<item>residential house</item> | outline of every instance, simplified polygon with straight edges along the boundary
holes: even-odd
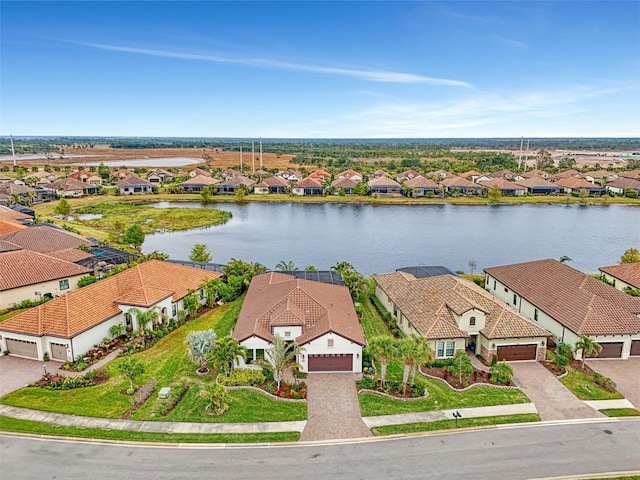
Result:
[[[120,169],[114,172],[113,172],[112,176],[118,179],[123,179],[130,175],[134,174],[135,173],[127,169]]]
[[[401,172],[396,175],[396,179],[398,182],[402,182],[408,180],[418,177],[420,174],[416,171],[412,169],[410,169],[405,171]]]
[[[556,260],[546,259],[485,269],[485,288],[492,294],[552,334],[557,341],[574,346],[582,334],[587,336],[603,346],[598,358],[623,358],[640,355],[640,297],[633,297],[616,289],[602,281],[572,268]]]
[[[464,195],[479,195],[482,193],[483,187],[470,181],[460,177],[453,177],[451,178],[445,178],[444,180],[440,181],[440,185],[443,186],[446,192],[451,195],[461,194]]]
[[[348,287],[297,278],[291,275],[275,272],[270,272],[253,277],[232,335],[240,344],[247,348],[249,361],[265,357],[265,352],[273,343],[274,337],[278,336],[288,342],[295,342],[302,350],[296,359],[302,372],[351,372],[358,373],[362,371],[362,349],[365,344],[365,338],[349,292]]]
[[[297,182],[303,179],[303,175],[299,172],[292,170],[284,170],[286,171],[281,171],[277,173],[277,176],[286,180],[290,182]]]
[[[6,183],[0,184],[0,194],[6,195],[13,200],[14,198],[18,201],[26,204],[30,204],[34,202],[38,197],[38,192],[34,188],[25,186],[24,184],[20,185],[13,182]]]
[[[616,194],[621,195],[625,194],[625,190],[629,189],[634,190],[640,197],[640,181],[629,178],[617,178],[619,179],[606,183],[605,188],[609,191]]]
[[[603,278],[612,285],[616,289],[624,291],[628,289],[640,290],[640,262],[635,262],[633,263],[625,263],[601,267],[599,269]]]
[[[62,229],[44,225],[35,225],[0,237],[1,240],[17,245],[23,249],[47,254],[51,255],[55,252],[68,249],[75,249],[95,246],[94,243],[77,234]]]
[[[254,186],[254,194],[281,194],[286,193],[289,187],[289,182],[281,177],[276,176],[272,176],[261,181]]]
[[[369,180],[367,184],[368,184],[370,191],[371,195],[388,196],[402,196],[402,187],[399,183],[392,179],[384,175],[380,175],[382,176],[375,177]]]
[[[513,172],[507,169],[503,169],[496,172],[491,173],[490,176],[493,178],[501,178],[507,180],[513,180],[518,175]]]
[[[549,181],[554,182],[563,179],[573,178],[582,179],[584,174],[574,169],[571,169],[551,175],[548,178]]]
[[[640,170],[633,170],[629,171],[624,171],[618,172],[618,176],[620,177],[637,180],[640,180]]]
[[[495,355],[499,360],[544,360],[548,332],[500,302],[474,283],[450,274],[429,273],[430,276],[419,278],[403,269],[392,273],[374,276],[376,297],[388,312],[392,314],[401,330],[406,334],[414,333],[428,339],[437,359],[452,358],[457,351],[464,351],[468,348],[490,362]]]
[[[150,260],[119,273],[28,310],[0,323],[0,348],[19,356],[40,359],[46,354],[53,360],[67,361],[85,353],[104,338],[111,337],[110,328],[115,325],[123,325],[129,330],[138,330],[140,326],[133,309],[158,312],[158,322],[164,323],[178,316],[178,312],[184,309],[183,299],[192,291],[196,291],[201,303],[205,302],[204,291],[199,287],[206,281],[221,277],[219,273],[184,266],[157,260]],[[150,324],[146,328],[156,327]]]
[[[232,178],[239,177],[244,177],[244,173],[242,171],[230,168],[227,169],[226,169],[222,172],[222,176],[224,180],[228,180]]]
[[[292,194],[296,195],[305,196],[313,196],[324,195],[324,188],[322,180],[306,177],[295,184],[292,188]]]
[[[453,178],[456,176],[451,173],[443,169],[425,174],[425,177],[429,177],[434,179],[437,182],[449,178]]]
[[[27,226],[16,221],[12,220],[4,220],[0,219],[0,236],[15,232],[23,229],[27,228]]]
[[[331,174],[325,170],[319,169],[315,171],[308,175],[308,178],[316,179],[321,181],[322,183],[326,180],[330,180],[331,178]]]
[[[98,193],[99,186],[92,184],[90,184],[68,177],[54,181],[44,189],[55,194],[60,197],[70,197],[74,198]]]
[[[214,178],[210,176],[200,175],[196,175],[195,177],[191,177],[187,180],[177,185],[181,187],[185,193],[198,193],[203,192],[204,188],[214,186],[220,183],[220,180]]]
[[[10,196],[3,193],[0,193],[0,205],[9,205],[11,200],[11,198]]]
[[[147,179],[151,184],[159,184],[172,182],[174,179],[174,175],[170,172],[160,169],[155,169],[148,172]]]
[[[371,176],[370,174],[370,179],[373,179],[383,177],[390,177],[389,173],[386,172],[380,169],[377,169]]]
[[[606,193],[606,189],[602,187],[598,186],[586,181],[581,178],[571,177],[567,177],[565,178],[561,178],[554,182],[554,184],[563,188],[565,193],[569,193],[578,192],[585,190],[588,192],[589,196],[600,196]]]
[[[436,195],[440,190],[441,186],[431,179],[428,179],[420,175],[415,177],[404,182],[404,186],[410,189],[408,195],[413,197],[430,196]]]
[[[503,196],[522,196],[526,194],[526,188],[521,186],[516,183],[507,180],[499,177],[481,183],[482,187],[489,189],[498,188]]]
[[[211,174],[208,170],[207,170],[199,168],[195,168],[195,169],[190,171],[189,174],[190,177],[195,177],[199,175],[209,176],[210,178]]]
[[[597,183],[601,185],[607,182],[615,180],[619,178],[617,174],[613,172],[609,172],[604,170],[597,170],[584,174],[584,180],[589,182],[593,184]]]
[[[351,169],[348,169],[342,172],[341,172],[336,175],[336,179],[340,179],[347,178],[356,182],[361,182],[364,178],[362,174]]]
[[[33,172],[28,174],[24,176],[25,181],[31,185],[47,185],[56,180],[58,177],[52,173],[40,170],[41,171]]]
[[[35,215],[35,213],[31,210],[21,206],[13,205],[11,207],[2,205],[0,208],[0,220],[6,220],[11,221],[22,224],[27,224],[32,223]]]
[[[117,182],[118,190],[120,195],[132,195],[153,194],[153,185],[146,180],[141,178],[134,174],[132,174]]]
[[[353,191],[356,186],[361,182],[349,177],[341,177],[343,178],[338,178],[332,182],[331,186],[335,189],[334,194],[339,194],[342,190],[346,195],[350,195],[354,193]]]
[[[526,179],[537,178],[535,177],[541,178],[546,180],[550,177],[548,173],[538,169],[535,169],[521,174],[520,176],[521,176]]]
[[[3,176],[5,175],[0,175],[0,184],[8,183],[12,181],[12,179],[11,177]]]
[[[67,178],[72,178],[91,185],[100,186],[102,185],[103,181],[102,177],[101,177],[95,173],[88,171],[83,170],[79,170],[68,175]]]
[[[237,193],[238,189],[241,188],[247,189],[252,186],[256,183],[253,179],[240,175],[238,176],[230,177],[217,185],[217,190],[219,194],[233,194]]]
[[[92,274],[94,270],[45,254],[22,249],[0,252],[0,309],[14,308],[18,304],[24,300],[38,301],[46,297],[53,298],[74,290],[78,289],[78,280],[83,276]]]
[[[464,172],[458,175],[460,177],[471,181],[475,183],[480,177],[484,177],[482,173],[475,170],[469,170],[471,171]]]
[[[526,178],[516,181],[515,183],[525,188],[528,194],[533,195],[554,195],[562,193],[563,189],[562,187],[554,184],[540,177],[535,176],[530,178]]]

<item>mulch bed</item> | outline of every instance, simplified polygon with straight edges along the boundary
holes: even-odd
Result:
[[[582,369],[580,360],[572,360],[568,366],[573,370],[582,373],[586,375],[593,376],[594,372],[586,363]],[[557,376],[564,374],[566,370],[566,367],[558,367],[555,363],[548,361],[539,362],[552,373]]]
[[[461,389],[469,386],[473,384],[478,384],[497,385],[490,381],[490,373],[477,370],[474,368],[473,374],[468,377],[463,377],[463,381],[461,384],[458,377],[451,374],[441,367],[421,367],[421,371],[426,374],[443,379],[451,386],[457,389]],[[513,386],[515,385],[511,382],[503,386]]]

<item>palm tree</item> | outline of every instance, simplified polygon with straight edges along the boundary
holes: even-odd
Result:
[[[569,257],[565,255],[564,255],[560,257],[559,260],[560,263],[572,262],[573,260]]]
[[[381,385],[384,385],[386,380],[386,375],[388,362],[397,356],[397,350],[396,348],[397,342],[393,337],[386,335],[380,335],[372,338],[369,342],[367,347],[372,358],[380,363],[380,369],[379,376]]]
[[[598,355],[602,351],[602,346],[594,340],[587,336],[581,335],[579,339],[575,345],[575,351],[581,350],[581,368],[584,368],[584,365],[586,357],[593,357]]]
[[[135,314],[135,317],[138,324],[138,330],[139,334],[142,338],[143,345],[147,344],[146,343],[145,335],[147,328],[149,322],[154,322],[158,317],[158,312],[154,309],[143,311],[137,308],[132,308],[127,312],[130,314]]]
[[[213,348],[216,340],[216,333],[211,329],[204,331],[193,331],[187,336],[185,342],[189,344],[188,354],[191,360],[200,366],[198,371],[204,374],[207,370],[207,359]]]
[[[295,343],[289,345],[281,336],[275,335],[272,346],[265,350],[265,355],[266,361],[261,362],[262,366],[266,368],[272,372],[277,385],[277,389],[280,389],[280,387],[284,371],[296,358],[302,351]]]
[[[213,279],[204,283],[200,288],[204,289],[206,297],[206,305],[209,307],[213,307],[219,298],[220,296],[220,287],[221,283],[222,283],[220,279]]]
[[[415,334],[409,336],[400,340],[398,344],[398,355],[404,362],[402,385],[403,383],[403,393],[405,393],[408,384],[413,386],[416,372],[419,365],[433,360],[434,356],[428,342],[425,338]]]
[[[293,260],[287,261],[281,260],[275,267],[276,270],[283,271],[296,271],[299,269],[295,266],[295,262]]]
[[[233,371],[234,365],[237,358],[239,356],[246,360],[246,349],[242,346],[231,336],[226,336],[216,340],[213,350],[213,360],[215,365],[222,370],[225,376],[229,377]]]
[[[194,317],[197,313],[200,307],[200,304],[197,295],[195,291],[190,291],[183,299],[183,306],[187,311],[190,317]]]

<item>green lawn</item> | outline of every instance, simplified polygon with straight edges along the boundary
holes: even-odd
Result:
[[[618,392],[609,392],[601,388],[593,381],[593,377],[571,369],[569,369],[569,374],[560,379],[564,386],[568,389],[581,400],[598,400],[621,399],[625,397]]]
[[[366,338],[370,339],[375,336],[382,335],[392,336],[386,324],[375,306],[370,300],[369,295],[373,293],[374,283],[373,279],[369,278],[369,291],[367,295],[362,295],[360,301],[363,311],[363,315],[361,320],[361,324]]]
[[[362,393],[358,394],[362,416],[371,416],[418,412],[435,410],[487,406],[509,404],[526,403],[530,401],[522,391],[514,389],[503,389],[486,386],[476,387],[464,392],[455,392],[441,382],[416,375],[416,384],[427,389],[430,395],[425,399],[409,401],[396,400],[369,393]],[[402,377],[402,367],[398,363],[389,365],[388,370],[387,380],[399,381]]]
[[[166,417],[152,418],[152,398],[134,414],[133,419],[144,420],[190,421],[196,422],[283,421],[306,419],[306,403],[282,402],[252,391],[230,391],[230,409],[220,417],[211,417],[201,414],[205,403],[197,396],[202,386],[215,380],[215,372],[202,376],[195,375],[196,367],[188,358],[185,338],[191,331],[215,328],[221,335],[230,331],[234,324],[243,299],[240,299],[217,308],[179,328],[163,338],[153,347],[136,355],[145,366],[146,372],[139,383],[143,384],[152,378],[156,378],[158,387],[170,385],[178,381],[187,381],[191,387],[178,407]],[[119,418],[130,406],[130,398],[120,393],[128,384],[127,380],[117,374],[117,359],[105,366],[111,377],[105,384],[92,387],[61,391],[52,391],[35,388],[24,388],[11,393],[0,399],[1,403],[15,406],[62,413],[96,417]]]
[[[489,417],[467,418],[458,419],[457,428],[455,420],[445,420],[423,423],[417,423],[398,425],[392,425],[372,428],[372,432],[376,436],[410,433],[433,431],[458,428],[515,423],[536,422],[541,420],[537,414],[522,414],[518,415],[495,416]]]
[[[617,417],[636,416],[640,416],[640,411],[633,408],[616,408],[612,409],[603,409],[599,411],[610,417]]]
[[[92,428],[62,427],[45,423],[0,416],[0,431],[25,433],[41,435],[99,439],[120,441],[147,442],[180,443],[260,443],[283,442],[294,442],[299,440],[300,433],[294,432],[243,434],[176,434],[107,430]]]

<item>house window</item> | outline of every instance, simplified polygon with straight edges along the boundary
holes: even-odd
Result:
[[[504,292],[508,292],[508,288],[504,287]]]
[[[536,309],[534,309],[534,320],[537,321],[538,321],[538,310]]]
[[[334,345],[334,339],[330,338],[331,339],[327,339],[327,347],[333,347]]]
[[[255,359],[264,359],[264,349],[256,349],[255,352]]]
[[[494,280],[493,285],[493,289],[496,290],[496,286],[497,286],[496,280]]]
[[[442,341],[437,343],[437,358],[449,358],[454,356],[455,348],[455,341]]]
[[[67,279],[63,280],[60,280],[59,283],[59,289],[62,290],[60,291],[69,289],[69,280]]]
[[[513,304],[516,305],[517,303],[517,294],[514,294],[513,297]]]
[[[172,304],[172,317],[175,317],[177,314],[177,304]]]
[[[284,334],[285,337],[291,337],[291,331],[285,331]]]
[[[205,293],[204,289],[201,289],[199,290],[200,294],[200,298],[201,300],[205,298]]]
[[[474,316],[470,317],[469,325],[471,326],[475,326],[476,324],[476,318],[477,317]]]

